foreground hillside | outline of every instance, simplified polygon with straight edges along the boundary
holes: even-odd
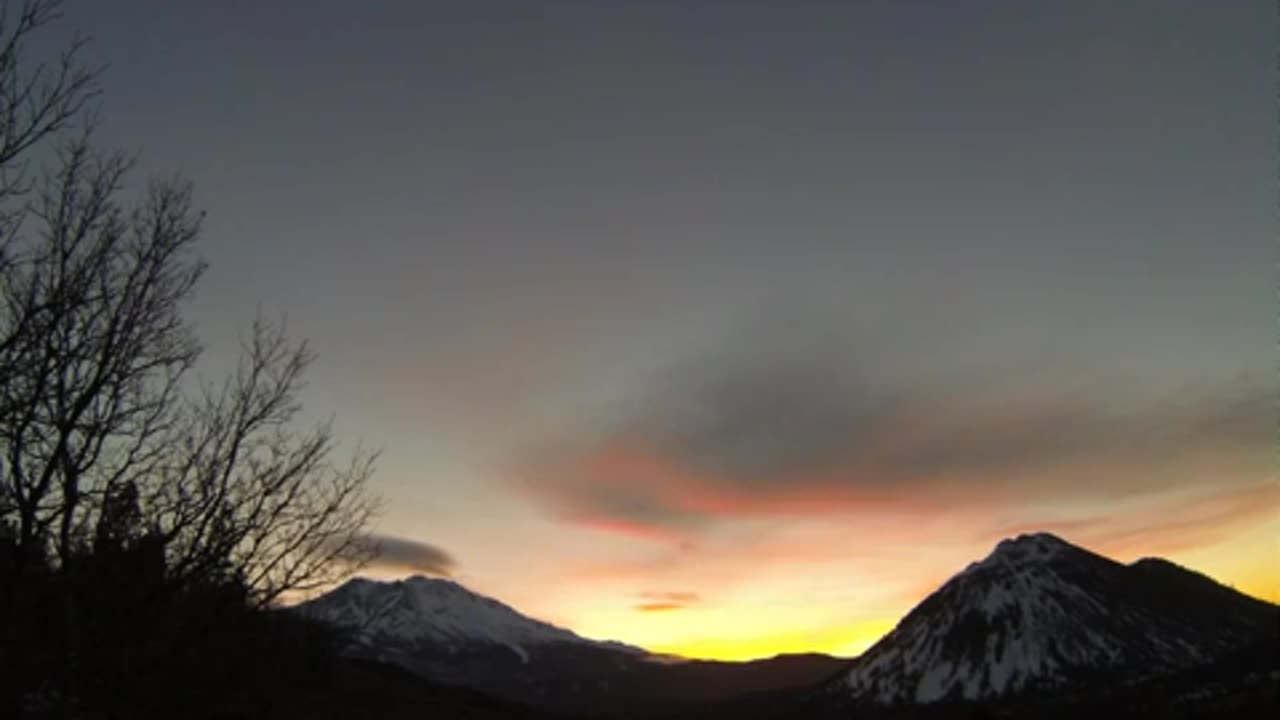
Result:
[[[494,720],[526,717],[530,720],[568,720],[569,716],[553,714],[473,690],[433,683],[394,665],[350,659],[334,664],[327,683],[301,689],[289,694],[289,708],[284,711],[286,716],[339,720],[354,718],[401,720],[405,718],[448,718],[452,720]]]

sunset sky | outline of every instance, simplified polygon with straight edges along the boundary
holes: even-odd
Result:
[[[481,0],[68,1],[66,26],[92,35],[94,56],[109,63],[99,140],[138,153],[146,172],[189,176],[208,215],[201,249],[212,266],[191,313],[208,345],[205,371],[223,372],[256,308],[280,316],[320,354],[305,397],[310,418],[334,417],[340,437],[384,449],[374,488],[386,503],[375,528],[388,550],[374,577],[434,571],[578,633],[701,657],[753,657],[803,649],[855,655],[937,585],[1009,534],[1042,529],[1125,561],[1160,554],[1257,595],[1280,601],[1280,488],[1277,479],[1275,4],[1261,0],[1116,2]]]

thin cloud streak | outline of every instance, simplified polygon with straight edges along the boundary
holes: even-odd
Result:
[[[637,611],[644,612],[665,612],[683,610],[689,606],[683,603],[665,602],[652,602],[650,603],[641,603],[633,606]]]
[[[1269,520],[1280,518],[1280,487],[1270,480],[1234,488],[1225,494],[1206,491],[1179,493],[1176,497],[1159,499],[1127,512],[1117,511],[1066,520],[1044,520],[1003,527],[995,534],[1005,537],[1031,531],[1046,530],[1059,533],[1080,544],[1114,556],[1145,555],[1166,555],[1213,544],[1228,539],[1241,529]]]
[[[667,612],[685,609],[702,601],[699,593],[683,591],[666,591],[662,592],[646,591],[636,594],[643,601],[633,605],[633,609],[642,612]]]

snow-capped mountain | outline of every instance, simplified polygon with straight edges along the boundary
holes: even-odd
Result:
[[[1078,686],[1128,682],[1210,662],[1276,631],[1277,608],[1222,586],[1208,578],[1162,560],[1149,559],[1126,565],[1104,558],[1043,532],[1001,541],[986,559],[970,565],[913,609],[892,632],[852,663],[851,670],[830,689],[859,703],[884,704],[930,703],[947,700],[992,700],[1038,691],[1063,691]]]
[[[331,592],[297,607],[299,613],[343,629],[347,656],[399,666],[433,682],[471,688],[508,699],[557,710],[579,711],[599,701],[602,683],[638,665],[647,664],[647,652],[618,643],[591,641],[554,625],[527,617],[498,601],[473,592],[449,580],[417,577],[391,582],[354,579]]]
[[[585,639],[565,629],[527,617],[494,599],[479,595],[451,581],[418,577],[392,582],[355,579],[323,596],[295,608],[298,613],[343,628],[347,656],[399,666],[435,683],[466,687],[545,709],[582,713],[647,710],[665,718],[673,708],[686,703],[714,701],[748,692],[809,687],[839,671],[847,661],[820,655],[793,655],[746,663],[678,661],[619,643]]]
[[[531,652],[556,644],[576,645],[642,655],[646,651],[618,643],[596,641],[583,638],[570,631],[523,615],[499,601],[475,593],[449,580],[417,576],[387,583],[357,577],[322,597],[299,606],[298,611],[311,618],[322,620],[346,629],[352,645],[378,656],[427,647],[433,651],[454,655],[500,648],[509,651],[522,662],[529,662]]]

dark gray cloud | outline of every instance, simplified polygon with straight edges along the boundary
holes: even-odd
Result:
[[[1070,383],[1026,367],[1002,374],[926,382],[869,361],[832,343],[802,342],[786,327],[777,327],[672,369],[620,408],[617,421],[595,436],[574,439],[558,460],[535,474],[532,484],[542,501],[573,519],[599,525],[686,531],[716,516],[824,511],[863,504],[869,499],[965,498],[976,503],[995,497],[1107,499],[1160,490],[1205,479],[1188,468],[1207,457],[1216,458],[1224,488],[1244,479],[1229,475],[1243,467],[1260,468],[1274,439],[1272,394],[1260,383],[1243,377],[1154,392],[1137,383],[1102,380]]]
[[[859,484],[913,484],[954,479],[983,483],[1014,475],[1027,479],[1038,471],[1090,460],[1159,464],[1206,448],[1232,453],[1267,448],[1273,438],[1273,395],[1259,383],[1236,379],[1144,397],[1111,381],[1053,387],[1051,379],[1039,378],[1040,387],[1028,387],[1021,377],[957,379],[945,386],[914,385],[909,378],[872,377],[860,370],[862,364],[846,360],[822,363],[804,357],[756,367],[700,365],[671,387],[657,388],[648,414],[625,425],[621,437],[640,436],[679,466],[735,486],[790,484],[844,470],[860,470],[844,476],[844,481]]]
[[[908,408],[918,393],[896,377],[890,364],[913,349],[901,328],[877,327],[849,312],[837,313],[821,297],[791,297],[762,304],[748,320],[727,334],[725,339],[705,352],[668,369],[637,389],[610,431],[618,437],[637,438],[698,473],[733,477],[735,482],[768,484],[773,478],[820,470],[841,462],[860,447],[870,447]],[[856,346],[850,335],[860,338]]]
[[[769,482],[771,478],[820,469],[839,462],[859,446],[872,444],[896,414],[902,412],[903,398],[891,392],[869,386],[852,372],[840,373],[829,367],[809,366],[701,368],[699,372],[655,390],[647,414],[630,422],[623,432],[652,439],[666,451],[702,472],[730,476],[741,482]]]
[[[377,554],[372,564],[385,567],[409,570],[424,574],[450,577],[456,567],[456,560],[446,551],[434,545],[401,537],[375,534],[367,535],[366,540],[372,544]]]

